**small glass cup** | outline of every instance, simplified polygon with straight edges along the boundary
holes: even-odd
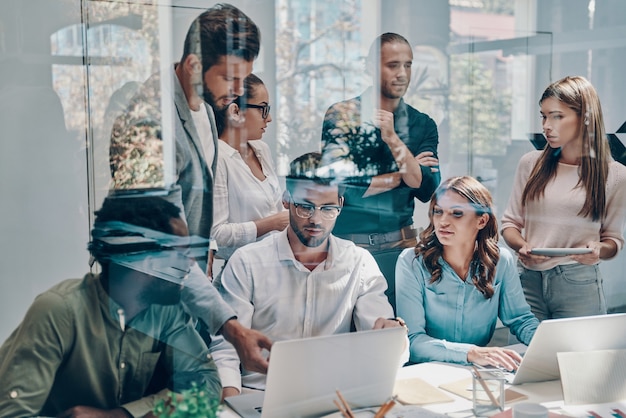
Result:
[[[472,374],[472,393],[473,411],[476,416],[489,416],[504,410],[505,404],[505,385],[506,379],[503,375],[498,375],[485,371],[475,370]]]
[[[547,408],[539,404],[535,403],[524,402],[514,405],[512,409],[513,418],[548,418],[549,412]]]

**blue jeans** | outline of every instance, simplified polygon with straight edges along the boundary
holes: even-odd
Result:
[[[577,263],[573,264],[560,265],[548,270],[542,271],[530,270],[518,263],[520,278],[526,299],[530,306],[532,311],[539,320],[594,315],[606,314],[607,310],[603,287],[603,281],[598,265],[586,265]]]

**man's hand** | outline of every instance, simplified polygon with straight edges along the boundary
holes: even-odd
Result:
[[[474,347],[467,353],[467,361],[476,365],[500,367],[510,371],[517,370],[522,359],[520,355],[513,350],[496,347]]]
[[[405,323],[403,319],[399,317],[386,319],[379,316],[375,322],[373,329],[375,330],[378,329],[391,328],[400,327],[404,327],[408,335],[408,328]],[[406,353],[403,356],[402,364],[403,363],[409,360],[409,351],[408,353],[409,341],[405,336],[405,341],[403,351]]]
[[[377,109],[374,115],[374,124],[380,129],[382,140],[386,143],[394,158],[398,167],[398,171],[401,175],[402,179],[407,186],[411,188],[420,188],[422,184],[422,176],[421,165],[431,167],[431,171],[438,171],[433,166],[438,165],[438,160],[432,156],[432,152],[422,152],[416,158],[411,152],[405,143],[399,138],[394,129],[394,117],[393,113],[381,109]],[[376,185],[376,189],[380,189],[380,185]],[[374,190],[369,194],[375,194]]]
[[[392,154],[398,165],[400,172],[406,172],[407,170],[406,163],[413,159],[413,156],[407,147],[397,135],[394,128],[394,117],[393,113],[378,108],[374,116],[374,124],[381,130],[381,138],[388,146]]]
[[[57,417],[62,418],[127,418],[131,416],[127,411],[121,408],[118,408],[110,410],[105,410],[84,406],[75,406],[60,413]]]
[[[379,317],[375,322],[373,329],[376,330],[376,329],[380,329],[398,327],[406,327],[406,325],[402,319],[398,318],[384,319],[386,318]]]
[[[433,157],[434,153],[429,151],[422,152],[414,157],[418,164],[425,166],[431,167],[431,172],[438,172],[439,170],[438,168],[439,162],[437,158]]]
[[[393,173],[388,173],[382,174],[372,177],[370,185],[366,191],[363,195],[363,197],[367,197],[382,193],[400,186],[402,179],[402,175],[398,171]]]
[[[233,396],[236,396],[240,394],[240,392],[237,388],[229,386],[225,387],[224,387],[222,391],[222,400],[225,398]]]
[[[224,324],[222,328],[222,334],[236,349],[244,368],[250,371],[258,372],[266,374],[268,367],[268,361],[263,354],[263,349],[271,350],[272,341],[260,332],[247,328],[242,325],[235,319],[231,319]]]
[[[374,115],[374,123],[381,131],[381,137],[384,142],[388,143],[396,135],[394,127],[394,117],[393,113],[378,108]]]

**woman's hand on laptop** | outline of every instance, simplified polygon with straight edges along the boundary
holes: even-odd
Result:
[[[481,347],[475,346],[469,350],[467,357],[467,361],[477,365],[499,367],[512,371],[517,369],[522,359],[520,355],[513,350],[496,347]]]

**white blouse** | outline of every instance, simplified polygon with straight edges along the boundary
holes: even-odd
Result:
[[[266,143],[260,140],[249,141],[248,145],[258,158],[266,178],[262,181],[256,178],[237,150],[220,139],[214,188],[214,223],[212,234],[218,245],[218,257],[228,259],[237,248],[257,240],[257,232],[254,220],[261,219],[284,210],[282,203],[282,189],[275,171],[269,147]]]

